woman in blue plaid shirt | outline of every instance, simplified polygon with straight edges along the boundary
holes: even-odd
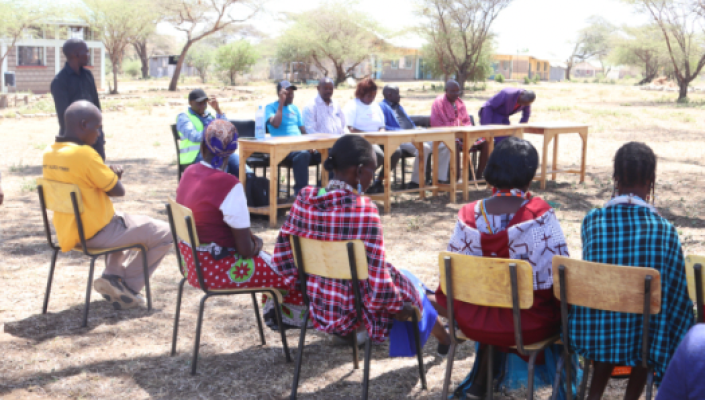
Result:
[[[650,316],[650,347],[648,363],[654,367],[656,374],[655,383],[660,383],[670,359],[689,328],[694,324],[693,305],[688,296],[683,254],[676,229],[648,202],[654,195],[656,172],[656,155],[647,145],[637,142],[630,142],[621,147],[615,155],[614,166],[615,195],[603,208],[593,209],[585,218],[582,225],[583,258],[588,261],[618,265],[654,268],[661,273],[662,306],[661,313]],[[595,370],[588,396],[589,400],[600,399],[615,365],[632,366],[632,371],[624,400],[638,399],[643,391],[647,376],[647,370],[641,366],[641,343],[642,315],[610,312],[575,306],[569,312],[570,345],[578,354],[595,362]]]

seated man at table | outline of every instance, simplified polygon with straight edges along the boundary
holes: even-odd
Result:
[[[430,123],[431,127],[472,126],[472,122],[467,112],[466,106],[460,97],[460,86],[456,81],[451,79],[445,84],[445,93],[438,96],[433,103],[430,118]],[[439,175],[441,171],[442,162],[439,166]]]
[[[510,125],[509,116],[521,112],[522,116],[520,123],[528,123],[531,113],[531,105],[537,97],[533,91],[514,88],[505,88],[488,100],[479,111],[480,125]],[[478,176],[482,176],[484,170],[489,156],[489,146],[487,142],[483,140],[478,146],[481,153],[478,168]],[[507,137],[495,137],[495,144],[499,143]]]
[[[215,119],[227,120],[226,114],[222,113],[217,100],[214,96],[209,98],[202,89],[195,89],[190,92],[188,99],[190,107],[185,112],[178,114],[176,124],[180,139],[179,144],[179,165],[190,165],[202,161],[202,156],[200,153],[200,144],[203,140],[204,128]],[[228,166],[226,172],[232,175],[239,176],[239,154],[233,153],[228,160]],[[215,118],[211,113],[206,110],[209,105],[216,113]],[[252,172],[247,166],[247,173]]]
[[[386,85],[383,90],[384,100],[379,104],[384,114],[385,120],[385,127],[387,131],[416,129],[415,124],[410,118],[401,104],[400,105],[401,98],[398,86],[392,85]],[[411,153],[415,158],[413,170],[410,182],[407,186],[408,189],[415,189],[419,187],[419,162],[418,151],[413,143],[408,142],[403,144],[399,147],[404,151]],[[439,181],[448,181],[448,173],[450,161],[450,152],[444,144],[439,144],[439,156],[438,177]],[[432,152],[433,146],[433,142],[424,142],[424,157],[427,163]]]
[[[144,216],[123,214],[115,211],[110,197],[122,197],[126,193],[121,181],[123,170],[121,166],[106,166],[99,154],[90,146],[98,140],[102,121],[101,111],[90,102],[81,100],[73,103],[66,109],[64,135],[56,138],[56,142],[45,150],[43,157],[43,178],[50,180],[78,185],[80,189],[84,210],[82,215],[83,227],[89,248],[110,248],[139,243],[147,248],[148,275],[152,275],[173,243],[170,227],[168,223]],[[107,255],[105,272],[92,285],[117,310],[136,307],[144,302],[139,292],[144,286],[143,258],[133,249]],[[53,220],[59,244],[63,252],[68,252],[80,243],[76,220],[73,214],[55,212]]]
[[[318,94],[303,110],[303,116],[305,129],[307,134],[318,133],[324,133],[342,135],[345,130],[345,117],[341,108],[338,104],[332,97],[334,90],[334,83],[332,79],[325,77],[320,80],[317,88]]]
[[[268,130],[272,137],[276,137],[299,136],[307,133],[298,107],[293,104],[294,96],[294,92],[298,88],[285,80],[277,83],[277,91],[279,100],[266,106],[265,113],[265,118]],[[294,188],[294,196],[296,196],[302,188],[308,185],[309,175],[309,167],[312,157],[317,156],[320,160],[320,153],[310,150],[290,152],[285,159],[291,162],[294,172],[295,183]]]

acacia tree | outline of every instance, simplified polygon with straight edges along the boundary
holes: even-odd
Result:
[[[575,65],[579,63],[600,55],[603,51],[605,53],[606,41],[601,30],[594,29],[590,26],[582,29],[578,32],[577,37],[573,44],[573,49],[566,61],[566,66],[565,79],[570,80],[572,70]]]
[[[145,0],[84,0],[85,8],[81,8],[78,12],[79,16],[89,24],[99,35],[111,62],[113,78],[113,86],[110,90],[111,95],[118,93],[118,74],[121,68],[127,46],[143,35],[150,29],[150,23],[156,18],[152,6]]]
[[[490,30],[492,24],[500,12],[510,4],[513,0],[418,0],[419,7],[417,13],[423,22],[419,32],[428,38],[436,53],[439,60],[450,60],[454,74],[462,90],[467,79],[477,75],[479,68],[483,68],[481,61],[486,44],[491,37]]]
[[[225,45],[218,48],[215,55],[215,61],[217,70],[226,75],[229,79],[231,85],[235,85],[235,78],[238,73],[243,73],[248,72],[257,60],[258,56],[257,52],[249,41],[242,39]]]
[[[206,83],[208,75],[215,59],[215,49],[207,45],[199,43],[192,47],[187,56],[186,62],[196,70],[200,78],[202,83]]]
[[[294,57],[310,60],[326,77],[334,73],[336,86],[354,75],[354,70],[374,52],[379,54],[385,47],[384,41],[378,34],[384,29],[366,13],[361,11],[357,11],[347,3],[339,1],[325,3],[315,9],[301,13],[292,15],[293,24],[282,34],[277,46],[277,55],[283,59]]]
[[[679,93],[678,102],[687,101],[687,94],[689,85],[700,73],[705,65],[705,46],[702,41],[705,34],[705,7],[702,0],[626,0],[636,5],[638,10],[651,16],[660,29],[665,41],[669,57],[673,66],[674,75],[679,86]]]
[[[27,29],[40,24],[42,20],[48,19],[58,15],[56,9],[45,4],[43,5],[26,1],[6,0],[0,0],[0,42],[4,41],[7,45],[5,52],[0,51],[0,64],[2,64],[9,53],[14,50],[17,40],[21,38],[23,34]],[[4,76],[0,78],[0,84],[4,85]]]
[[[164,21],[170,23],[173,27],[186,35],[186,40],[180,54],[172,77],[169,86],[170,91],[176,91],[181,70],[187,54],[193,44],[215,33],[232,26],[243,23],[257,14],[261,9],[263,1],[251,0],[162,0],[162,8],[165,12]]]
[[[615,39],[613,50],[609,57],[614,64],[629,65],[637,66],[643,68],[643,79],[636,85],[642,85],[651,82],[662,70],[668,72],[672,71],[670,60],[667,55],[667,51],[663,37],[658,26],[653,24],[636,27],[622,27],[622,34]]]

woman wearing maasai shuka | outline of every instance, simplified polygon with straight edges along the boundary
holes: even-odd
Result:
[[[382,225],[378,210],[373,201],[361,194],[371,185],[377,165],[376,158],[372,145],[362,137],[348,133],[337,140],[324,164],[327,171],[334,171],[335,179],[330,181],[325,189],[309,186],[301,190],[278,237],[273,257],[273,263],[289,288],[296,289],[299,277],[290,243],[290,235],[322,241],[338,241],[361,240],[364,244],[368,262],[369,278],[360,282],[363,315],[357,315],[351,281],[325,278],[313,275],[308,276],[307,289],[310,302],[310,317],[316,329],[351,339],[351,334],[356,333],[360,342],[365,340],[365,332],[373,342],[382,342],[389,336],[390,326],[397,321],[406,321],[413,311],[412,306],[418,307],[423,313],[422,320],[427,328],[421,331],[422,345],[431,333],[439,339],[439,353],[447,353],[450,342],[449,336],[437,319],[437,314],[426,297],[425,291],[419,288],[418,280],[409,273],[400,271],[385,260],[385,250]],[[390,353],[394,344],[390,342]]]
[[[549,204],[527,192],[538,168],[538,152],[528,141],[511,137],[499,143],[489,159],[485,174],[488,184],[494,187],[492,197],[464,205],[458,215],[458,220],[447,249],[452,252],[473,256],[526,260],[531,264],[533,271],[534,302],[531,308],[521,311],[522,331],[524,343],[529,344],[544,340],[559,333],[560,327],[560,302],[553,296],[552,257],[556,255],[568,255],[567,244],[555,213]],[[494,352],[498,359],[492,363],[505,371],[502,375],[505,381],[500,383],[511,390],[519,387],[518,383],[506,380],[521,379],[526,387],[526,366],[523,367],[524,378],[517,378],[519,359],[505,356],[511,346],[516,346],[512,309],[473,305],[456,301],[455,316],[458,327],[466,336],[479,344],[474,368],[468,379],[455,391],[457,396],[471,399],[484,397],[487,390],[487,356],[486,345],[496,346],[501,352]],[[446,315],[447,299],[439,287],[435,296],[441,315]],[[537,369],[536,385],[551,383],[553,376],[549,372],[543,373]],[[539,357],[537,364],[543,364],[543,357]],[[555,369],[555,364],[547,367]]]
[[[188,208],[193,212],[198,237],[201,244],[197,249],[200,264],[203,269],[204,280],[209,289],[232,289],[256,287],[268,287],[282,290],[286,292],[281,305],[283,325],[302,326],[302,317],[305,306],[300,292],[288,289],[283,279],[271,265],[271,256],[263,251],[263,241],[250,231],[250,218],[243,186],[236,176],[224,172],[228,158],[237,148],[237,130],[228,120],[215,120],[207,126],[201,146],[202,161],[188,167],[183,174],[177,190],[176,202]],[[199,285],[191,250],[186,243],[180,242],[179,247],[186,265],[185,273],[190,284],[198,289]],[[265,320],[270,327],[276,326],[273,300],[267,299],[264,308]]]
[[[657,159],[654,153],[647,145],[637,142],[631,142],[622,146],[615,155],[613,176],[615,184],[615,192],[612,199],[602,208],[593,209],[584,219],[581,232],[583,247],[583,260],[625,266],[654,268],[661,273],[661,311],[650,317],[650,341],[648,363],[654,367],[656,385],[660,384],[670,360],[680,342],[694,323],[693,306],[688,294],[683,253],[676,228],[662,217],[649,201],[654,198]],[[600,399],[615,365],[631,366],[632,370],[625,396],[626,400],[638,399],[643,391],[647,377],[647,369],[642,367],[642,315],[601,311],[573,305],[569,312],[570,346],[577,354],[594,361],[595,368],[588,396],[590,400]]]

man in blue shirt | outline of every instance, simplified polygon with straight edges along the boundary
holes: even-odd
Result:
[[[401,104],[400,105],[401,98],[398,86],[390,85],[386,85],[383,90],[384,100],[379,103],[385,118],[385,129],[388,131],[416,129],[415,124],[410,118]],[[415,189],[419,187],[419,162],[418,151],[412,143],[403,143],[400,147],[400,149],[414,155],[415,159],[412,175],[410,182],[407,186],[408,189]],[[439,147],[439,167],[438,171],[439,179],[443,182],[448,180],[448,171],[450,160],[450,153],[446,146],[442,144]],[[425,142],[424,147],[425,165],[428,165],[428,160],[432,152],[432,142]],[[396,151],[392,156],[392,169],[394,169],[399,158],[395,158]]]
[[[181,138],[179,163],[188,165],[202,161],[202,157],[200,153],[200,144],[203,140],[203,136],[206,126],[215,119],[227,120],[226,114],[222,113],[217,100],[215,97],[208,97],[202,89],[194,89],[188,96],[190,108],[186,111],[178,115],[176,126]],[[239,154],[233,153],[228,160],[228,165],[226,172],[239,177]],[[216,113],[215,118],[211,113],[206,110],[209,105]],[[252,172],[247,166],[247,173]]]
[[[265,116],[268,131],[272,137],[299,136],[306,133],[302,116],[297,106],[293,105],[294,93],[298,88],[285,80],[277,84],[277,92],[279,100],[266,106],[265,111]],[[317,156],[320,162],[320,154],[311,150],[306,150],[302,151],[295,151],[288,154],[284,161],[291,163],[294,171],[295,184],[294,188],[295,196],[303,188],[308,185],[309,177],[309,167],[312,157]]]
[[[696,324],[683,339],[669,363],[667,370],[657,393],[656,400],[698,400],[705,399],[705,380],[702,378],[705,373],[705,324]]]

